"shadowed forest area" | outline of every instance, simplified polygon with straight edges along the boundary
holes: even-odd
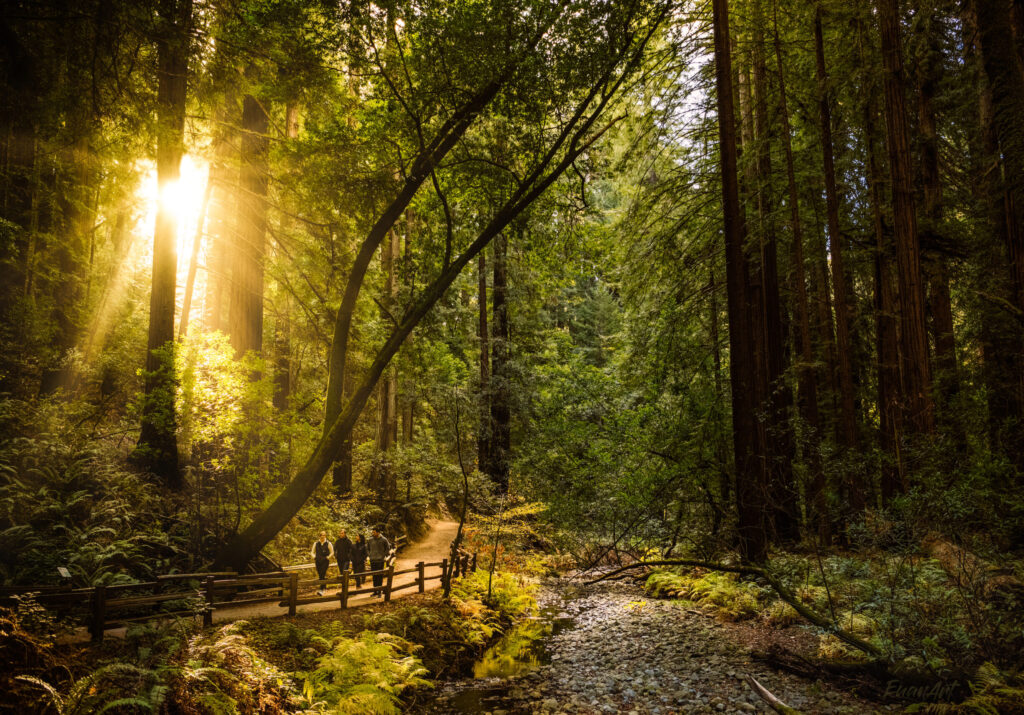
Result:
[[[752,712],[1024,713],[1024,2],[1017,0],[157,0],[7,0],[0,10],[0,664],[0,713]],[[439,520],[459,527],[437,576],[444,588],[362,608],[295,612],[301,582],[312,592],[318,533],[422,541]],[[291,584],[291,615],[212,625],[214,575],[281,574],[284,566],[306,574]],[[490,670],[486,694],[476,692],[494,647],[547,648],[525,671]],[[105,593],[125,594],[124,636],[88,645],[104,628]],[[333,590],[348,582],[347,547],[330,548]],[[161,576],[177,578],[192,595],[168,601]]]

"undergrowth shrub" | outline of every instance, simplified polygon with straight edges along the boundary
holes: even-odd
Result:
[[[645,591],[653,597],[681,598],[711,609],[722,619],[733,621],[748,619],[758,614],[767,598],[767,591],[751,583],[739,580],[736,574],[709,572],[699,569],[684,571],[667,569],[654,571],[645,582]]]
[[[388,715],[401,713],[399,695],[408,688],[432,686],[423,676],[428,673],[414,653],[415,647],[407,641],[391,634],[365,631],[354,637],[339,637],[335,639],[331,650],[317,660],[317,668],[306,675],[303,690],[306,705],[313,713],[343,713],[352,715],[371,714]]]
[[[0,399],[0,511],[0,580],[9,584],[54,584],[60,581],[58,566],[68,567],[75,585],[84,586],[143,580],[155,573],[167,572],[172,564],[182,563],[189,538],[187,525],[176,519],[164,519],[169,506],[156,486],[122,467],[123,457],[114,443],[93,435],[89,425],[70,422],[81,406],[62,409],[48,402],[32,404]]]

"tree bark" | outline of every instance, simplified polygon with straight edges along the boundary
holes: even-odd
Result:
[[[176,436],[175,375],[173,357],[175,297],[177,262],[177,220],[173,209],[166,201],[159,201],[154,240],[151,300],[140,438],[134,454],[136,462],[156,475],[171,489],[180,489],[183,485],[179,468]],[[157,43],[158,66],[157,113],[157,167],[158,185],[161,189],[179,180],[184,141],[184,125],[192,4],[192,0],[163,0],[159,3],[160,37]]]
[[[850,333],[851,301],[844,258],[845,240],[840,226],[838,189],[836,184],[829,86],[824,54],[821,5],[815,8],[814,33],[817,78],[819,86],[819,115],[825,188],[829,254],[831,258],[831,274],[834,293],[834,305],[836,336],[836,354],[839,377],[840,408],[839,431],[840,442],[846,449],[855,449],[857,445],[857,422]],[[854,514],[862,513],[865,505],[864,485],[856,472],[851,472],[844,478],[849,510]]]
[[[1019,427],[1024,421],[1024,336],[1019,322],[1001,305],[986,301],[982,315],[982,349],[985,383],[988,393],[988,430],[992,447],[1005,452],[1019,469],[1024,471],[1024,438]],[[992,275],[996,280],[992,289],[999,298],[1009,297],[1008,304],[1021,307],[1021,269],[1016,269],[1011,256],[1020,257],[1021,238],[1004,177],[1008,169],[999,152],[999,133],[995,124],[995,110],[991,80],[983,77],[978,90],[978,120],[981,130],[981,165],[978,170],[978,192],[986,208],[986,216],[992,239],[993,261],[990,265]],[[964,18],[965,30],[974,46],[975,57],[984,65],[984,40],[979,29],[976,2],[967,2],[965,6]],[[990,61],[1008,61],[1011,57],[1006,53],[995,52]],[[989,40],[996,38],[1006,41],[1006,37],[989,31]]]
[[[795,449],[790,413],[792,409],[792,393],[785,379],[788,363],[785,347],[781,300],[778,275],[777,237],[774,216],[775,203],[772,184],[771,142],[773,132],[769,118],[767,78],[761,0],[753,0],[753,64],[755,125],[758,144],[757,161],[760,265],[762,297],[765,371],[766,410],[768,418],[766,446],[769,506],[774,537],[784,542],[799,541],[799,507],[792,466]]]
[[[477,443],[477,461],[478,467],[482,472],[489,463],[490,457],[491,422],[490,415],[490,378],[489,355],[488,312],[486,253],[481,251],[478,260],[478,325],[480,386],[479,395],[480,410]]]
[[[887,139],[892,187],[893,220],[896,252],[900,314],[899,326],[901,347],[902,398],[903,422],[911,434],[928,434],[934,431],[935,418],[931,392],[931,373],[929,364],[922,275],[915,198],[912,174],[909,135],[905,104],[905,81],[901,48],[899,0],[876,0],[879,19],[884,75],[884,89]]]
[[[733,102],[732,69],[727,0],[713,0],[712,5],[721,174],[730,339],[733,432],[740,554],[746,561],[764,562],[767,552],[767,540],[762,518],[763,496],[759,456],[756,452],[754,436],[758,427],[754,413],[755,367],[752,360],[754,346],[747,301],[748,286],[747,263],[744,253],[745,229],[739,194],[735,116]]]
[[[496,237],[493,243],[494,264],[493,269],[491,359],[492,373],[490,381],[490,421],[491,435],[486,472],[502,494],[508,492],[511,446],[510,422],[511,418],[510,398],[511,394],[509,365],[510,353],[510,327],[508,310],[507,271],[508,241],[503,233]]]
[[[928,287],[928,299],[935,352],[935,380],[944,405],[948,405],[958,390],[957,366],[949,278],[942,249],[943,191],[939,163],[939,141],[934,101],[939,78],[941,55],[940,37],[937,18],[931,15],[921,18],[920,26],[922,50],[917,70],[918,130],[920,141],[920,173],[923,197],[921,236]]]
[[[269,117],[262,101],[251,95],[246,95],[243,100],[241,140],[241,163],[237,229],[232,259],[230,317],[230,331],[231,343],[237,355],[241,356],[250,351],[258,353],[262,351],[263,326],[263,293],[265,248],[267,224],[267,199],[269,179]]]
[[[827,512],[825,480],[820,451],[821,426],[818,407],[817,386],[810,322],[810,313],[805,271],[802,224],[800,214],[791,137],[792,132],[790,119],[780,36],[778,28],[777,7],[773,1],[773,37],[779,85],[780,114],[783,126],[782,135],[785,160],[792,241],[792,290],[798,326],[799,363],[798,368],[798,409],[804,424],[805,437],[803,450],[810,476],[807,491],[807,509],[819,539],[823,543],[830,542],[830,525]]]

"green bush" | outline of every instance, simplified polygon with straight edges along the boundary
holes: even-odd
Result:
[[[415,648],[407,641],[391,634],[365,631],[352,638],[342,637],[335,639],[332,649],[318,660],[316,669],[306,675],[303,692],[309,711],[317,713],[344,713],[350,715],[388,715],[401,713],[399,695],[407,688],[430,686],[430,682],[422,677],[428,673],[414,653]]]

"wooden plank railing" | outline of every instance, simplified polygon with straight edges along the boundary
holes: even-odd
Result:
[[[389,602],[393,593],[415,587],[422,594],[428,581],[441,580],[445,595],[449,595],[453,574],[449,574],[449,559],[430,563],[420,562],[410,568],[395,571],[393,553],[386,562],[386,568],[356,573],[347,569],[338,576],[321,580],[317,578],[301,579],[299,571],[306,566],[286,567],[278,572],[243,575],[232,572],[214,572],[158,576],[154,581],[85,588],[23,587],[0,587],[0,604],[12,602],[14,596],[32,593],[37,602],[46,607],[64,611],[80,610],[87,614],[88,630],[94,640],[102,640],[105,629],[131,623],[202,614],[204,626],[212,625],[214,610],[265,603],[287,608],[288,615],[296,615],[298,606],[338,601],[341,609],[348,608],[351,597],[380,591],[385,602]],[[334,595],[302,596],[302,590],[322,586],[340,588]],[[458,558],[462,575],[476,569],[476,554]],[[183,581],[195,584],[188,590],[164,591],[164,585]],[[381,577],[381,586],[351,587],[352,583],[371,582],[374,576]],[[395,577],[416,573],[416,579],[395,586]],[[438,569],[437,573],[429,575],[427,569]]]

